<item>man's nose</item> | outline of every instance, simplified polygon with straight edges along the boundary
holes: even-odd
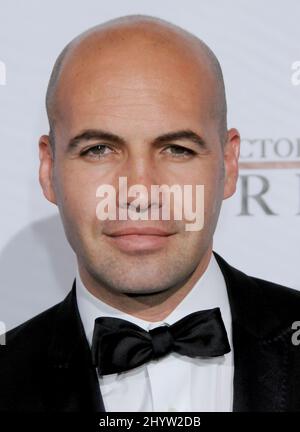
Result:
[[[123,208],[129,208],[134,211],[139,212],[148,211],[151,207],[160,208],[161,204],[160,197],[151,197],[151,185],[159,185],[160,178],[159,170],[150,156],[142,155],[136,155],[133,157],[129,157],[119,176],[125,178],[127,182],[122,182],[122,186],[118,191],[118,195],[117,197],[119,205]],[[125,196],[124,190],[121,189],[127,188],[127,193]],[[136,198],[138,198],[138,205],[136,202]],[[128,195],[129,191],[132,194]],[[119,196],[121,197],[119,202]]]

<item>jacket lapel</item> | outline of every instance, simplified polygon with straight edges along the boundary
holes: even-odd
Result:
[[[234,358],[234,390],[233,411],[285,411],[289,409],[287,405],[287,388],[288,370],[291,346],[291,326],[293,313],[289,307],[285,312],[285,305],[279,302],[286,300],[287,295],[282,296],[282,286],[277,292],[276,285],[250,277],[228,265],[220,256],[215,253],[226,283],[232,317],[232,331]]]
[[[54,324],[52,338],[49,342],[47,370],[45,374],[45,378],[47,382],[43,387],[45,391],[43,395],[43,402],[47,411],[57,411],[64,412],[105,411],[102,397],[100,392],[96,370],[92,365],[90,348],[87,340],[84,331],[77,307],[75,285],[75,279],[72,290],[66,298],[58,307]]]

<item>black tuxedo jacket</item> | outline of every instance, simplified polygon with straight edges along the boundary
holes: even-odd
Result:
[[[7,333],[5,346],[0,346],[0,411],[80,412],[105,411],[98,383],[96,371],[91,362],[91,354],[77,307],[74,279],[73,288],[65,300]],[[300,346],[293,345],[291,338],[293,321],[300,321],[300,292],[266,281],[248,276],[232,267],[216,254],[215,255],[225,279],[227,287],[232,317],[232,330],[234,357],[234,411],[300,411]]]

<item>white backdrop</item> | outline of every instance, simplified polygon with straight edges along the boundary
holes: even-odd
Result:
[[[228,103],[228,127],[238,127],[243,138],[240,178],[236,196],[224,202],[215,238],[215,249],[233,265],[250,274],[300,289],[299,255],[300,187],[300,87],[297,74],[300,58],[300,2],[296,0],[243,1],[239,0],[166,0],[162,1],[138,0],[112,0],[108,2],[99,0],[53,0],[49,1],[27,0],[0,0],[0,175],[1,197],[0,276],[0,319],[9,329],[61,300],[70,289],[74,277],[75,257],[65,238],[56,206],[50,204],[43,196],[38,180],[38,139],[41,134],[49,132],[44,105],[46,87],[55,58],[66,43],[80,32],[96,24],[121,15],[141,13],[162,17],[189,30],[204,40],[216,53],[223,67]],[[256,199],[246,197],[257,194]]]

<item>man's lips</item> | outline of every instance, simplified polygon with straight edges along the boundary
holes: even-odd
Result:
[[[136,227],[132,228],[125,228],[113,231],[111,234],[108,234],[113,237],[118,236],[137,235],[141,235],[146,236],[144,235],[164,236],[168,236],[173,234],[172,232],[168,232],[164,230],[159,228],[145,227]]]
[[[148,227],[137,227],[131,228],[127,227],[129,228],[117,229],[109,234],[107,234],[118,248],[126,252],[136,252],[156,250],[161,248],[165,246],[168,239],[171,236],[176,233],[166,231],[160,228]]]

